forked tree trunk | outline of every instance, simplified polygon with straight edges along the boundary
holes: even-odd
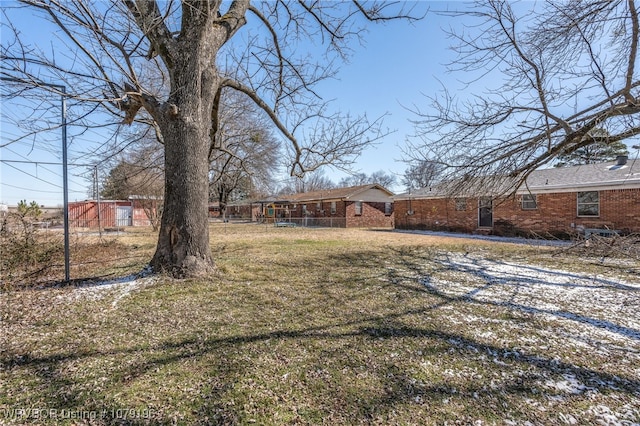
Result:
[[[156,120],[160,127],[165,142],[165,197],[157,248],[151,264],[155,272],[166,272],[176,277],[200,276],[211,272],[214,267],[210,249],[208,223],[208,152],[210,144],[211,112],[215,94],[219,83],[212,45],[195,45],[183,50],[179,58],[181,65],[176,65],[171,74],[171,96]]]

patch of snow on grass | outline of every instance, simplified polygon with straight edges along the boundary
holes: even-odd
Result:
[[[535,246],[549,246],[562,247],[572,244],[570,241],[560,240],[534,239],[530,239],[519,237],[504,237],[492,235],[470,234],[464,234],[441,231],[415,230],[403,230],[397,229],[393,232],[403,233],[420,234],[429,236],[466,239],[490,241],[517,244],[523,244]]]
[[[564,394],[580,394],[585,392],[589,388],[582,383],[572,374],[563,374],[564,380],[547,380],[545,384],[546,387],[555,390]]]
[[[636,421],[640,417],[637,406],[635,409],[631,407],[622,407],[628,409],[623,412],[617,412],[612,410],[608,407],[603,405],[597,405],[589,409],[590,414],[594,415],[600,425],[623,426],[636,426],[640,424]]]
[[[640,282],[615,280],[601,276],[592,276],[566,271],[549,269],[535,266],[487,259],[470,255],[454,254],[449,253],[438,260],[443,269],[423,280],[423,284],[431,292],[446,298],[502,307],[529,314],[540,315],[587,326],[591,332],[606,333],[622,339],[640,340],[640,319],[637,314],[638,302],[640,295]],[[452,274],[457,278],[453,281]]]
[[[148,270],[141,273],[115,279],[88,283],[84,285],[81,285],[67,293],[57,297],[72,302],[79,300],[99,300],[108,297],[113,297],[112,308],[116,308],[119,301],[134,291],[147,287],[156,283],[159,277],[149,275]]]
[[[438,257],[435,270],[421,280],[428,293],[443,300],[435,305],[439,309],[452,308],[447,319],[453,326],[462,320],[473,329],[469,333],[487,345],[487,360],[508,370],[511,374],[528,378],[531,391],[542,391],[551,406],[559,407],[580,395],[593,403],[580,413],[559,413],[560,424],[585,424],[583,416],[589,418],[588,423],[611,425],[640,426],[640,403],[632,402],[626,409],[612,408],[601,400],[607,395],[606,389],[616,392],[623,387],[629,386],[631,400],[640,401],[640,390],[637,384],[640,361],[640,316],[637,309],[640,304],[640,281],[614,279],[600,274],[584,274],[486,258],[480,255],[447,253]],[[594,370],[584,369],[581,357],[600,359],[599,369]],[[522,368],[522,362],[545,366],[546,371],[533,372],[530,368]],[[492,313],[485,317],[475,312]]]

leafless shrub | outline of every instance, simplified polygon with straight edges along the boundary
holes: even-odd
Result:
[[[640,261],[640,234],[636,234],[621,235],[615,234],[611,236],[602,236],[595,234],[587,236],[583,234],[577,234],[573,240],[575,243],[561,251],[570,251],[577,254],[590,257],[599,257],[603,260],[610,257],[615,258],[629,258]]]
[[[29,204],[22,200],[18,205],[17,211],[9,214],[2,222],[0,230],[0,251],[2,255],[0,259],[0,288],[9,289],[15,286],[35,285],[42,277],[48,276],[50,271],[58,264],[60,255],[63,251],[63,245],[61,237],[57,233],[43,231],[39,226],[39,219],[42,213],[36,201]]]

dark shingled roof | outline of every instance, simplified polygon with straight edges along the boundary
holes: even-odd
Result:
[[[534,171],[527,180],[527,185],[530,190],[550,191],[555,189],[560,190],[582,189],[583,188],[596,189],[600,187],[627,186],[633,186],[640,187],[640,161],[636,160],[629,160],[625,165],[617,165],[616,161],[603,163],[538,170]]]
[[[279,202],[294,202],[298,203],[303,202],[325,200],[344,200],[355,199],[358,195],[362,194],[371,189],[377,189],[385,193],[390,197],[394,194],[393,193],[380,185],[374,184],[370,184],[364,185],[350,187],[330,189],[287,195],[279,197],[274,201]],[[366,202],[370,200],[362,200]]]
[[[523,193],[528,192],[536,193],[549,192],[569,192],[595,190],[630,188],[640,188],[640,160],[630,160],[620,166],[616,161],[567,167],[540,169],[532,172],[524,184],[519,187],[517,192]],[[444,183],[428,188],[417,189],[410,192],[397,195],[393,199],[422,198],[440,198],[449,196],[487,196],[506,191],[510,186],[508,182],[513,182],[513,178],[496,177],[491,179],[493,186],[486,180],[480,179],[467,185],[455,184],[456,190],[453,195],[448,189],[455,185]]]

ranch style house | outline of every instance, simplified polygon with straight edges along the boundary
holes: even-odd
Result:
[[[535,234],[565,237],[579,232],[607,234],[616,233],[640,233],[640,160],[629,160],[627,156],[619,156],[616,161],[596,164],[535,170],[511,196],[503,196],[486,188],[480,189],[463,188],[457,193],[451,193],[450,186],[443,184],[408,192],[394,196],[395,227],[399,229],[419,229],[502,235],[530,235]]]
[[[356,227],[376,227],[393,228],[393,193],[380,185],[372,184],[357,186],[331,189],[292,194],[259,201],[232,203],[227,206],[227,217],[249,219],[253,221],[262,221],[270,223],[306,226],[339,227],[349,228]],[[216,216],[215,205],[210,207],[210,216]]]

